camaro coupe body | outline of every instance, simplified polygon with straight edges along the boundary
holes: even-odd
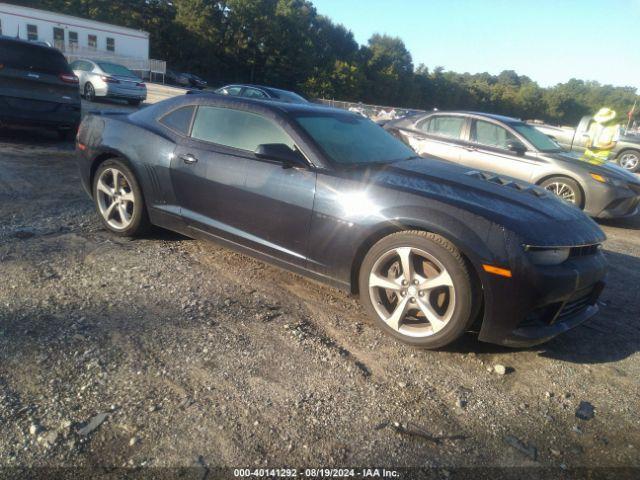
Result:
[[[151,223],[197,238],[206,238],[359,295],[365,309],[382,329],[399,340],[418,347],[435,348],[450,343],[466,331],[479,330],[479,340],[519,347],[540,343],[592,317],[598,310],[597,302],[607,267],[599,246],[606,236],[588,216],[539,187],[436,160],[418,158],[406,145],[369,120],[350,112],[306,104],[288,104],[214,95],[186,95],[161,102],[132,114],[99,112],[88,115],[80,126],[77,147],[82,183],[95,202],[103,224],[117,235],[138,235]]]

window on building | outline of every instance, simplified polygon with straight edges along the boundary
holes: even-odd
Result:
[[[59,49],[63,50],[65,43],[65,32],[63,28],[55,27],[53,29],[54,46]]]
[[[31,41],[35,41],[38,40],[38,30],[36,25],[32,25],[28,24],[27,27],[27,39]]]
[[[69,46],[73,48],[77,48],[79,43],[78,38],[78,33],[76,32],[70,31],[69,34]]]
[[[106,50],[112,52],[116,51],[115,50],[115,40],[116,39],[107,37],[106,40]]]
[[[97,37],[98,36],[89,34],[88,37],[88,47],[92,49],[97,49]]]

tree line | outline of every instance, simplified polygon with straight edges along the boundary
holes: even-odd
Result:
[[[574,124],[584,115],[592,114],[603,106],[614,108],[623,120],[637,97],[635,88],[604,85],[597,82],[574,79],[545,89],[531,79],[508,69],[497,75],[486,73],[471,74],[446,71],[441,67],[430,69],[424,65],[414,66],[412,56],[400,38],[374,34],[365,45],[359,45],[347,28],[318,13],[312,2],[306,0],[23,0],[9,2],[145,30],[151,33],[150,57],[166,60],[171,69],[198,73],[214,85],[237,82],[259,83],[298,91],[308,96],[420,109],[460,109],[490,112],[530,119],[539,119],[558,124]]]

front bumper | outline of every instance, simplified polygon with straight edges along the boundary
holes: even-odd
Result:
[[[487,275],[482,279],[485,292],[485,316],[479,336],[480,340],[512,347],[525,347],[540,344],[592,318],[599,310],[597,301],[605,285],[604,281],[607,270],[607,264],[603,254],[599,251],[583,256],[574,256],[558,266],[539,266],[531,264],[524,256],[513,269],[513,278],[503,278]]]
[[[604,219],[621,218],[633,216],[638,213],[640,202],[640,193],[637,192],[626,186],[615,186],[606,184],[594,183],[586,193],[585,213],[595,218]]]

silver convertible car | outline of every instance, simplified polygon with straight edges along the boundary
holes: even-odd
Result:
[[[409,117],[386,124],[384,128],[409,145],[421,156],[433,156],[463,165],[481,171],[488,171],[539,185],[581,209],[594,218],[615,218],[636,215],[640,201],[640,178],[611,163],[594,163],[581,158],[578,154],[566,151],[552,139],[529,125],[517,119],[497,115],[469,112],[439,112]]]

